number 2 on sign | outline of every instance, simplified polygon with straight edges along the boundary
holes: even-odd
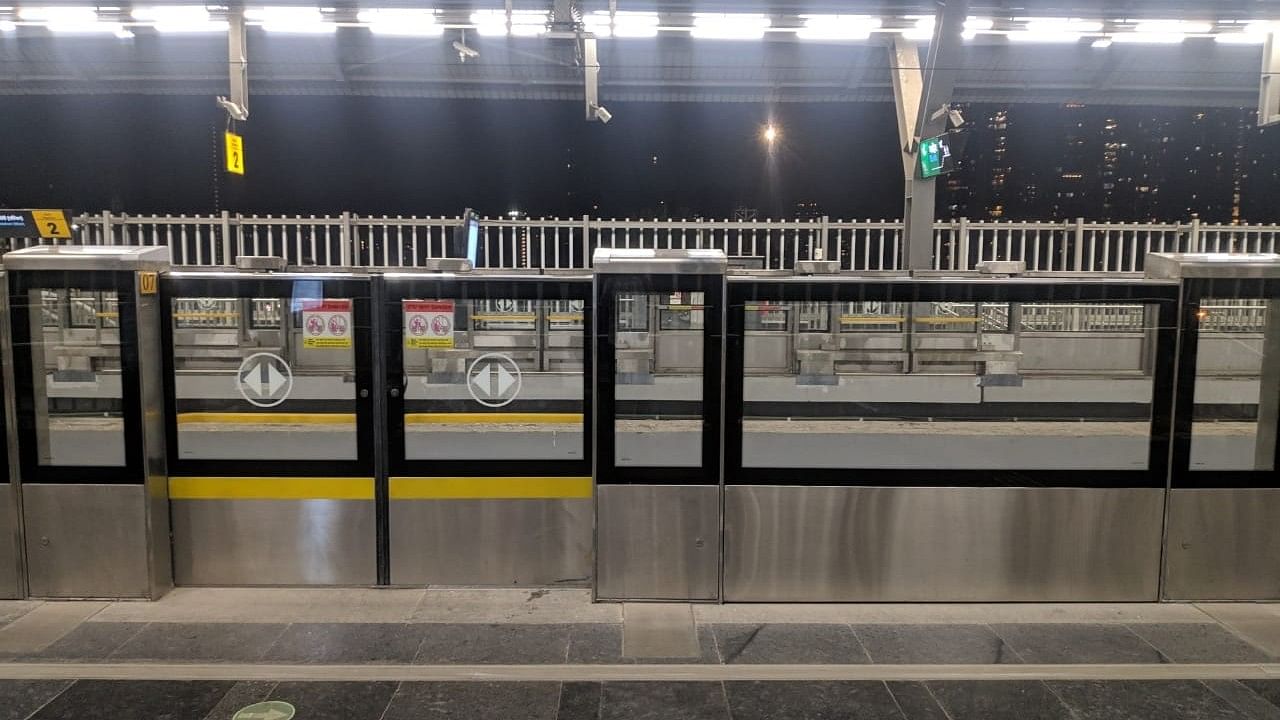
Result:
[[[245,163],[243,143],[243,137],[230,131],[224,132],[225,142],[225,149],[226,171],[233,174],[241,175],[245,175]]]

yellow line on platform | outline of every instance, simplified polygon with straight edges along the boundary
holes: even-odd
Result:
[[[374,500],[374,484],[372,478],[330,477],[172,477],[169,481],[169,496],[171,500],[252,499],[285,500],[324,499],[353,500]]]
[[[390,482],[390,499],[395,500],[436,499],[536,499],[591,498],[593,488],[591,477],[391,477]]]

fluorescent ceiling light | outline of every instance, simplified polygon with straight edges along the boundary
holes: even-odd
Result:
[[[987,18],[969,17],[964,22],[963,27],[962,38],[968,40],[974,39],[979,32],[992,30],[994,26],[994,20]]]
[[[1213,25],[1207,22],[1184,21],[1180,20],[1154,20],[1138,22],[1135,28],[1135,32],[1142,33],[1173,34],[1171,33],[1202,34],[1211,32]]]
[[[867,40],[873,31],[881,27],[882,21],[878,17],[863,15],[804,15],[804,26],[796,31],[797,37],[808,40]]]
[[[1098,38],[1092,42],[1092,47],[1102,49],[1110,47],[1114,41],[1110,36]]]
[[[599,37],[609,37],[613,35],[612,22],[612,15],[607,11],[594,11],[583,16],[583,23],[585,30]]]
[[[521,37],[531,37],[540,35],[546,32],[550,18],[548,13],[541,11],[528,11],[512,10],[510,18],[510,35]]]
[[[1224,44],[1264,44],[1267,39],[1267,34],[1263,34],[1244,32],[1234,32],[1230,33],[1223,33],[1213,36],[1216,42]]]
[[[902,31],[902,36],[907,39],[914,40],[932,40],[933,34],[933,29],[937,19],[933,16],[924,16],[916,19],[914,23],[913,27]]]
[[[1082,34],[1087,33],[1099,32],[1103,30],[1103,22],[1096,20],[1073,18],[1025,18],[1025,31],[1035,33],[1048,33],[1061,32]]]
[[[470,20],[475,27],[477,34],[484,36],[505,36],[508,31],[508,22],[505,10],[481,10],[471,13]]]
[[[12,32],[16,30],[16,23],[9,21],[0,21],[0,32]]]
[[[691,31],[692,37],[703,39],[745,40],[762,39],[766,29],[771,26],[771,21],[766,15],[741,13],[723,14],[694,13],[694,25]]]
[[[1050,43],[1076,43],[1082,38],[1082,34],[1077,32],[1056,32],[1023,30],[1008,32],[1007,37],[1010,41],[1017,42]]]
[[[409,36],[421,37],[428,36],[439,36],[443,34],[444,28],[437,22],[435,9],[371,9],[359,11],[356,20],[366,24],[371,33],[380,35]]]
[[[326,22],[320,8],[292,7],[264,7],[245,10],[244,15],[247,20],[258,22],[265,32],[303,34],[327,34],[336,32],[337,27],[334,23]]]
[[[18,10],[18,18],[25,21],[40,21],[73,24],[83,24],[96,23],[98,19],[97,11],[91,7],[23,7]]]
[[[631,38],[639,38],[656,37],[658,33],[658,27],[660,22],[658,13],[640,12],[628,12],[620,11],[615,13],[613,21],[613,33],[614,37]]]
[[[135,8],[131,13],[133,19],[152,22],[155,31],[163,33],[182,33],[225,32],[230,25],[225,21],[214,21],[205,7],[193,6],[156,6]]]

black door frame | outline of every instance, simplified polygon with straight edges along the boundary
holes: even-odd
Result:
[[[594,476],[596,485],[632,484],[720,485],[722,481],[722,442],[725,417],[724,370],[724,350],[725,276],[720,274],[633,275],[604,273],[596,276],[595,289],[594,361],[596,366],[595,402],[598,421],[592,426],[597,461]],[[616,379],[617,362],[615,357],[617,300],[619,294],[653,294],[675,292],[704,292],[702,431],[702,459],[700,467],[652,467],[616,466],[615,427],[617,416]],[[650,327],[651,335],[658,329]]]

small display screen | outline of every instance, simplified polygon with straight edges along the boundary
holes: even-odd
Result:
[[[952,172],[957,169],[960,154],[963,149],[965,137],[963,133],[955,132],[950,132],[942,135],[922,140],[920,144],[919,155],[920,173],[921,177],[927,179]]]
[[[472,267],[476,267],[478,263],[478,254],[480,230],[480,226],[478,218],[471,216],[466,220],[466,256]]]

